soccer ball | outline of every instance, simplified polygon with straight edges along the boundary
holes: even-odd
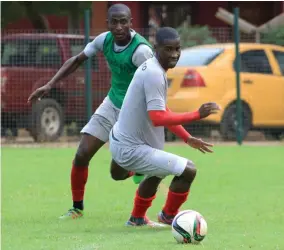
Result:
[[[196,244],[202,241],[205,237],[207,233],[207,223],[201,214],[193,210],[185,210],[178,213],[173,220],[172,225],[172,233],[174,237],[178,243],[192,243]]]

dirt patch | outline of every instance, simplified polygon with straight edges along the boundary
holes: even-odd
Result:
[[[284,141],[245,141],[241,144],[243,145],[258,146],[284,146]],[[234,146],[238,145],[237,142],[227,142],[217,141],[213,141],[209,139],[208,140],[204,139],[206,141],[215,145],[221,145]],[[175,141],[177,142],[168,142],[167,145],[184,145],[184,142],[180,141]]]
[[[72,148],[77,147],[80,140],[80,136],[62,136],[59,140],[55,142],[51,142],[37,143],[33,140],[25,130],[19,130],[19,137],[9,137],[1,138],[1,147],[22,147],[35,148],[42,147],[51,148],[49,147],[56,148],[63,148],[70,147]],[[284,146],[284,140],[280,141],[272,141],[266,140],[263,134],[259,132],[252,131],[248,135],[246,139],[243,143],[243,145],[262,146],[272,145],[270,146],[280,145]],[[218,133],[212,133],[211,138],[201,138],[206,141],[207,141],[216,145],[237,145],[237,142],[224,142]],[[167,142],[166,145],[184,145],[184,142],[180,140],[177,140],[173,142]]]
[[[1,143],[2,148],[6,147],[13,148],[75,148],[78,146],[79,142],[79,137],[77,141],[61,141],[49,143],[36,143],[32,141],[29,142],[25,141],[9,142]],[[284,141],[246,141],[241,145],[260,146],[284,146]],[[239,145],[235,142],[229,142],[215,141],[209,138],[207,139],[205,138],[206,141],[214,144],[215,145],[221,145],[234,146]],[[184,145],[186,144],[182,141],[177,141],[173,142],[167,142],[166,145]],[[108,147],[108,143],[104,145],[106,146],[104,147]]]

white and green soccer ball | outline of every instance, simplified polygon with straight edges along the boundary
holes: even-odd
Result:
[[[207,222],[199,212],[192,210],[183,210],[185,211],[180,211],[175,217],[173,220],[172,225],[172,233],[174,237],[178,243],[191,243],[196,244],[202,241],[205,237],[207,233]]]

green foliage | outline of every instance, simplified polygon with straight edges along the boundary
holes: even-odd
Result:
[[[6,25],[10,23],[25,17],[25,15],[22,6],[16,1],[2,1],[1,4],[1,27],[4,28],[5,28]]]
[[[273,29],[269,29],[269,32],[265,33],[261,35],[261,43],[273,44],[280,45],[284,46],[284,26]]]
[[[208,27],[206,26],[183,26],[185,25],[178,27],[177,30],[179,33],[181,38],[181,42],[182,48],[192,47],[193,46],[207,44],[212,44],[217,43],[217,41],[211,34]]]
[[[69,1],[65,2],[57,1],[36,1],[32,2],[33,8],[41,15],[56,15],[60,16],[64,15],[68,16],[72,13],[78,13],[79,19],[83,18],[84,14],[84,9],[91,8],[92,1]],[[3,29],[9,23],[14,22],[24,17],[28,17],[23,6],[21,2],[15,1],[5,1],[1,3],[1,24]]]

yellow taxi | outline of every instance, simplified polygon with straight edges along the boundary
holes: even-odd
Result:
[[[236,119],[236,96],[235,45],[233,44],[218,44],[197,46],[182,50],[181,56],[175,68],[167,72],[169,86],[168,95],[168,105],[170,109],[176,112],[186,112],[193,111],[199,108],[201,104],[212,101],[217,102],[222,108],[221,112],[216,115],[212,115],[204,120],[204,122],[217,125],[223,138],[226,139],[234,139],[236,135],[237,120]],[[258,129],[269,128],[271,133],[276,136],[280,136],[283,131],[284,125],[284,47],[274,45],[249,43],[241,43],[239,48],[240,54],[240,79],[243,120],[243,137],[245,137],[248,131],[253,128]]]

